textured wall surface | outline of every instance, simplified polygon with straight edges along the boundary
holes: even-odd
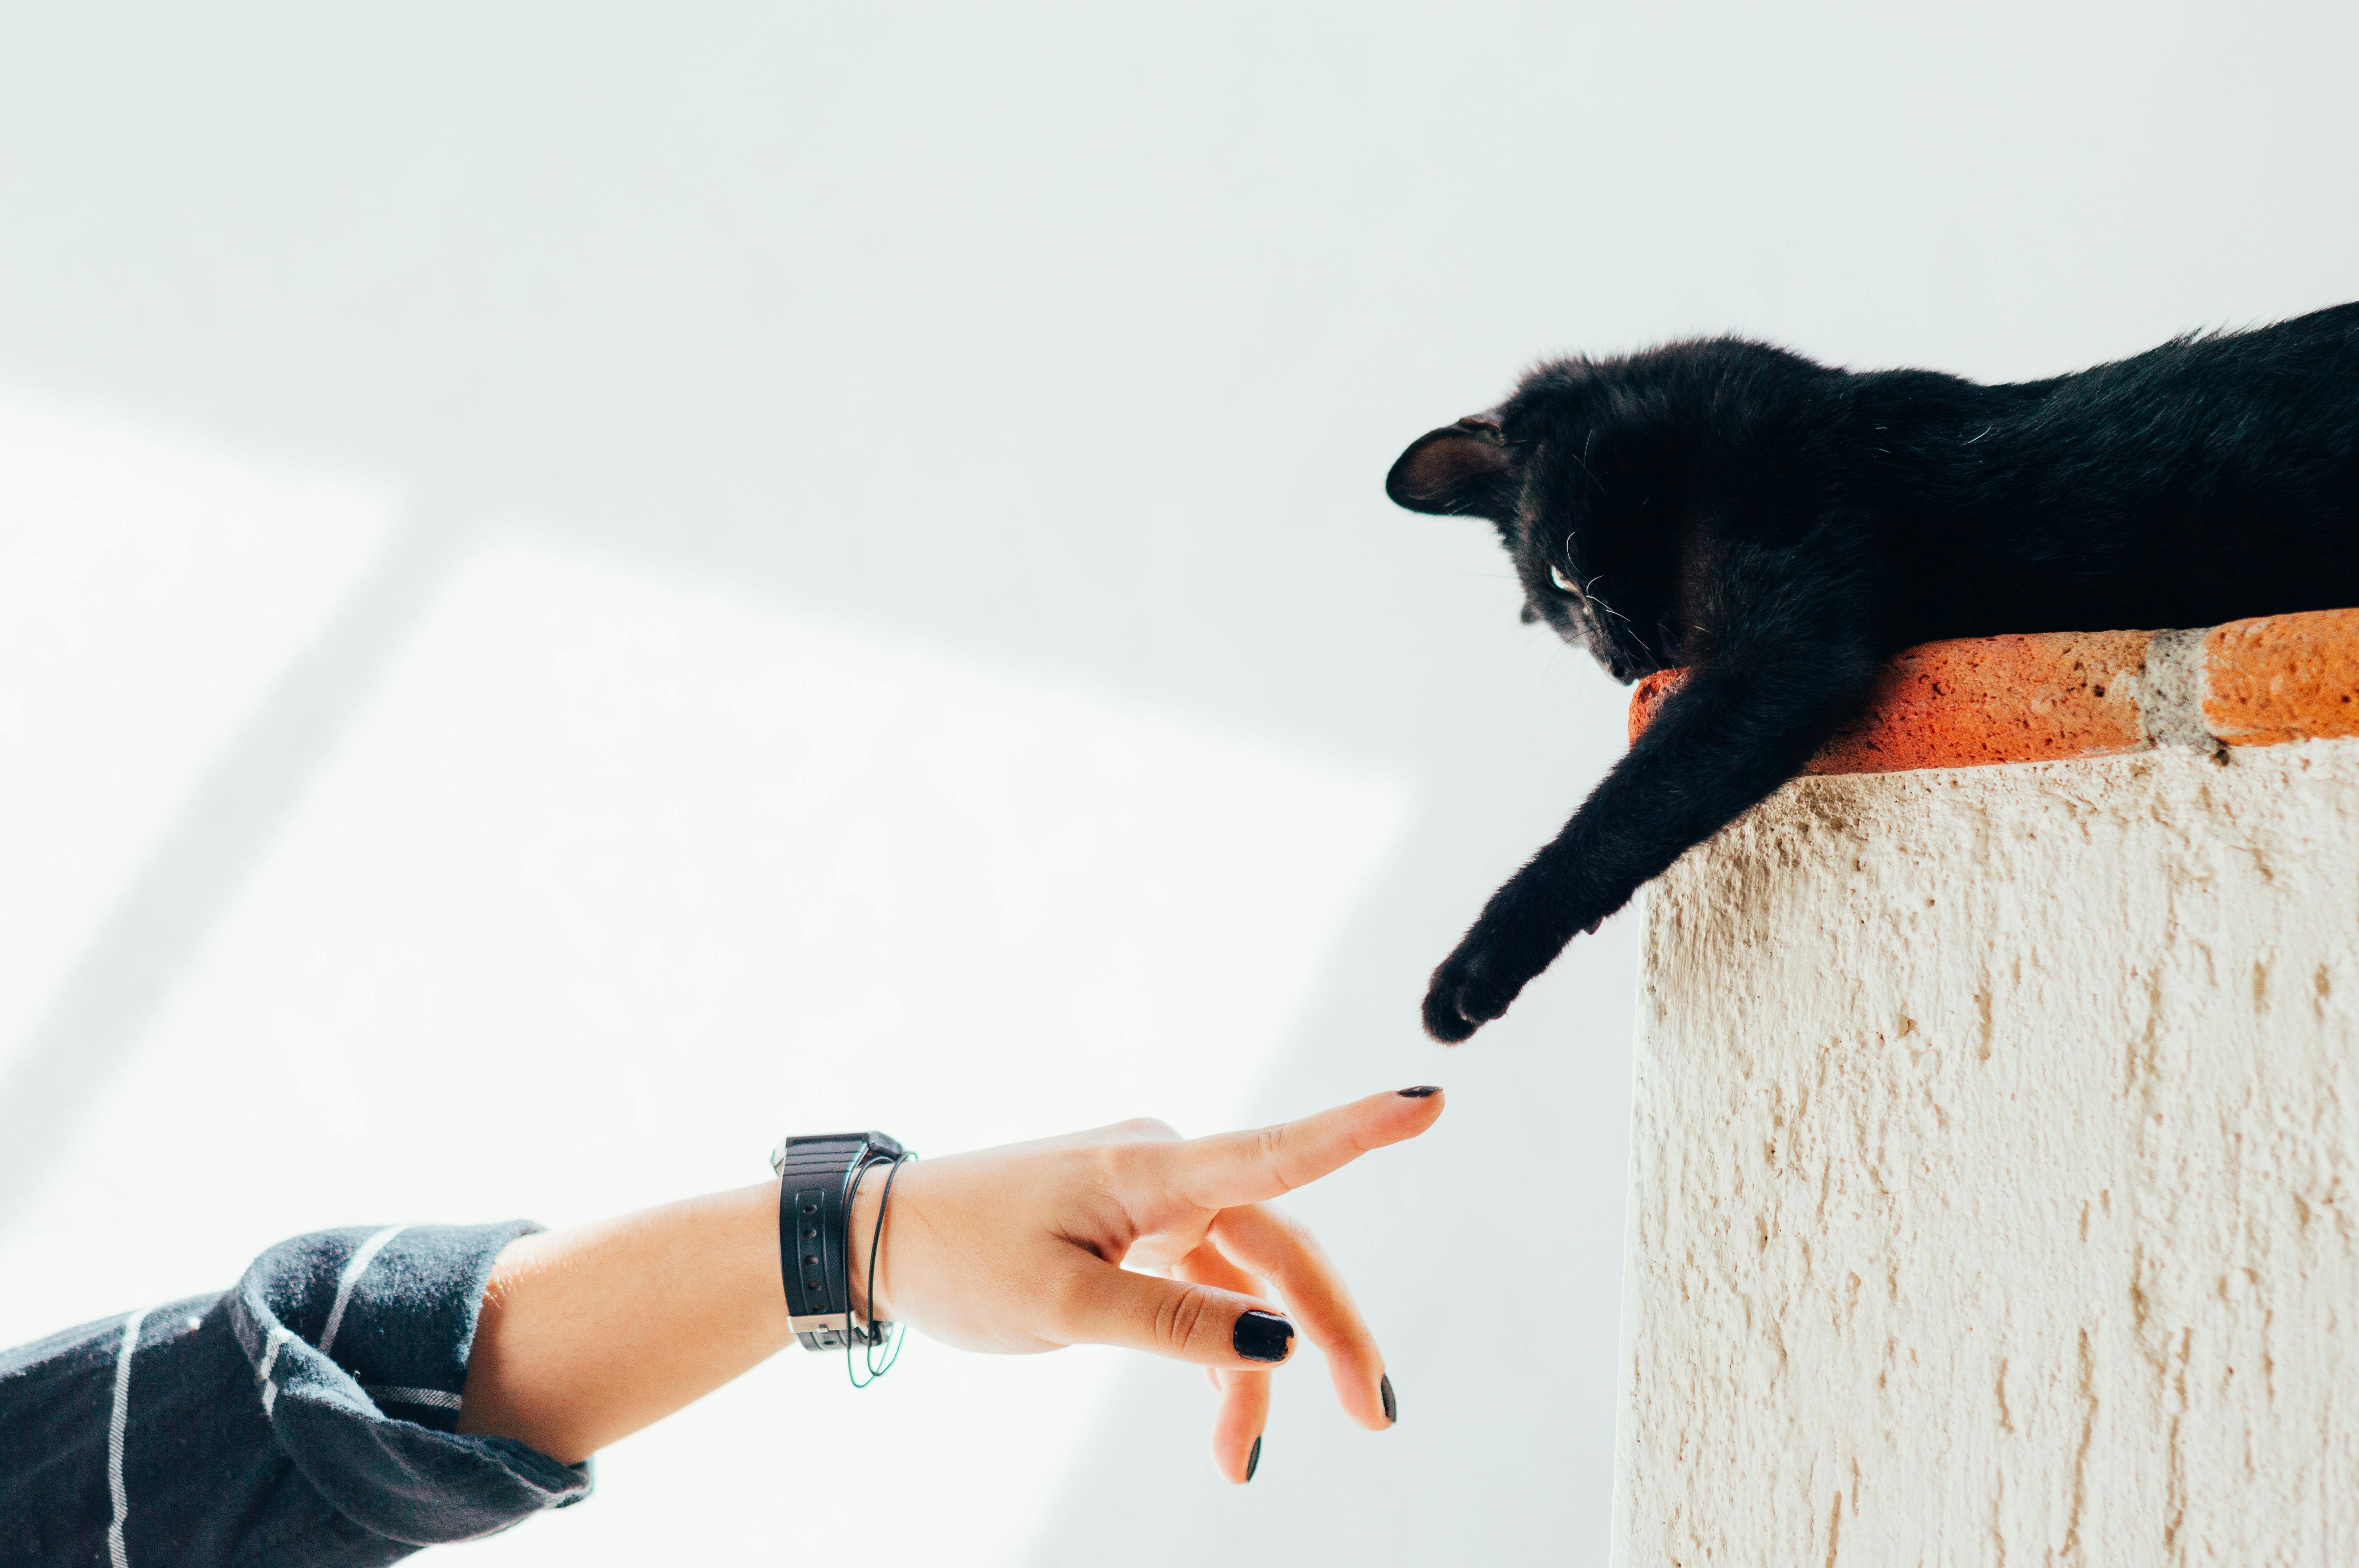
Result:
[[[1614,1555],[1623,1564],[2359,1563],[2359,740],[2238,751],[2225,765],[2190,751],[2006,767],[1799,780],[1680,863],[1652,890],[1641,994]]]

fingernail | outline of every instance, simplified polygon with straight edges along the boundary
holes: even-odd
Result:
[[[1389,1423],[1397,1423],[1397,1409],[1396,1394],[1387,1373],[1380,1377],[1380,1391],[1384,1412]]]
[[[1245,1475],[1245,1481],[1249,1484],[1253,1479],[1257,1467],[1262,1449],[1262,1437],[1257,1435],[1250,1451]]]
[[[1427,1098],[1440,1092],[1440,1086],[1423,1085],[1400,1089],[1397,1092],[1403,1098]]]
[[[1249,1310],[1239,1316],[1233,1334],[1233,1345],[1237,1354],[1248,1359],[1262,1362],[1277,1362],[1286,1358],[1295,1331],[1290,1323],[1282,1317],[1257,1310]]]

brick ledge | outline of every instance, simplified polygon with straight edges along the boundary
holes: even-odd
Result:
[[[2009,635],[1926,643],[1902,652],[1885,669],[1860,719],[1832,738],[1804,771],[1815,774],[1881,773],[2125,754],[2173,744],[2211,748],[2271,745],[2304,739],[2359,736],[2359,608],[2254,618],[2194,631],[2070,633]],[[1634,742],[1687,672],[1670,669],[1644,677],[1632,695],[1628,731]]]

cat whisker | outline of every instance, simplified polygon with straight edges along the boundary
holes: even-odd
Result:
[[[1637,643],[1642,652],[1651,660],[1655,658],[1652,650],[1636,628],[1636,624],[1603,599],[1590,598],[1587,601],[1596,608],[1622,622],[1628,630],[1628,635]]]
[[[1584,474],[1596,488],[1602,496],[1609,493],[1589,467],[1586,458],[1594,438],[1595,432],[1593,427],[1585,439],[1582,452],[1575,457],[1575,461],[1582,470]]]

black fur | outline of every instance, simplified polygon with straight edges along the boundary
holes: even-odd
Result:
[[[1828,734],[1858,711],[1880,665],[1897,650],[1929,640],[2021,632],[2201,626],[2252,615],[2359,604],[2359,303],[2248,332],[2182,339],[2126,361],[2040,382],[1992,386],[1926,371],[1842,372],[1765,344],[1727,338],[1680,343],[1620,359],[1558,361],[1535,370],[1500,407],[1421,437],[1392,468],[1386,492],[1412,510],[1484,516],[1496,524],[1526,589],[1526,616],[1587,647],[1618,680],[1682,665],[1692,673],[1560,833],[1501,889],[1432,979],[1423,1014],[1430,1033],[1454,1043],[1497,1016],[1576,933],[1592,930],[1643,884],[1797,772]]]

